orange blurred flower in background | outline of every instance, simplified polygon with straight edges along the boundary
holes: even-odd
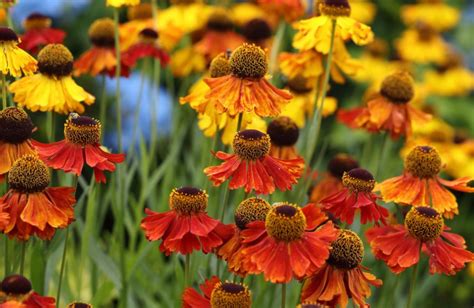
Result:
[[[145,58],[150,58],[159,60],[162,67],[166,66],[170,60],[168,54],[158,46],[158,34],[154,29],[146,28],[139,32],[139,39],[137,43],[130,46],[122,55],[122,61],[126,66],[131,67],[135,66],[138,60]]]

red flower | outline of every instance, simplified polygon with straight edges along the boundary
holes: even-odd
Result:
[[[288,160],[283,160],[272,157],[268,155],[270,147],[270,139],[268,135],[257,130],[246,130],[236,133],[233,144],[235,154],[228,154],[220,151],[215,154],[216,157],[224,161],[221,165],[209,167],[203,170],[216,187],[221,184],[226,180],[230,178],[229,189],[236,189],[244,186],[247,193],[254,189],[257,194],[269,194],[275,191],[275,187],[282,191],[291,189],[292,184],[296,183],[302,172],[303,159],[299,158]]]
[[[212,278],[207,280],[199,286],[203,294],[202,295],[192,288],[186,288],[182,296],[183,308],[201,308],[224,307],[228,307],[251,308],[251,293],[246,285],[227,282],[221,282],[217,276],[213,276]]]
[[[8,223],[0,229],[2,231],[11,238],[15,237],[20,240],[28,240],[30,236],[36,234],[39,238],[47,240],[51,239],[58,228],[66,228],[74,219],[74,211],[73,206],[76,202],[74,194],[75,189],[71,187],[48,187],[50,180],[49,170],[45,164],[38,158],[34,155],[25,155],[14,163],[8,175],[8,182],[10,189],[4,196],[0,198],[0,216],[9,215]]]
[[[430,199],[433,208],[447,218],[453,218],[455,214],[459,213],[456,199],[454,195],[445,188],[445,187],[464,192],[474,192],[474,187],[467,186],[474,178],[472,177],[465,177],[450,181],[445,180],[438,176],[442,166],[441,158],[435,148],[428,146],[417,146],[408,154],[405,160],[405,168],[404,173],[400,176],[388,179],[378,185],[376,189],[380,190],[383,200],[387,202],[392,201],[403,205],[406,204],[417,206],[426,206],[430,204]]]
[[[208,216],[205,211],[207,206],[208,196],[204,191],[190,187],[183,187],[178,189],[173,189],[170,195],[169,202],[171,210],[164,213],[159,213],[146,209],[145,211],[148,216],[142,220],[141,227],[144,231],[147,239],[150,241],[162,240],[160,247],[161,251],[168,255],[174,252],[178,252],[182,254],[189,254],[196,250],[201,250],[205,253],[209,253],[215,248],[221,245],[232,236],[232,227],[225,225],[218,221]]]
[[[48,17],[38,13],[34,13],[30,14],[24,22],[24,26],[26,31],[21,37],[21,41],[18,46],[23,49],[27,51],[32,53],[36,53],[44,46],[50,44],[62,44],[67,33],[59,29],[55,29],[51,28],[51,19]]]
[[[95,176],[97,182],[106,183],[106,178],[103,171],[108,171],[113,172],[116,168],[115,164],[123,162],[125,158],[125,154],[112,154],[103,150],[100,144],[101,128],[100,122],[95,119],[85,116],[80,116],[72,113],[66,122],[64,132],[65,139],[61,141],[49,144],[45,144],[35,141],[33,143],[41,158],[48,166],[57,169],[61,169],[67,172],[72,172],[78,176],[82,173],[82,169],[85,164],[93,168]]]
[[[340,191],[344,189],[344,186],[342,182],[342,177],[344,173],[359,167],[358,162],[347,154],[338,154],[329,161],[327,168],[327,173],[323,174],[322,178],[314,187],[311,192],[309,199],[311,203],[319,203],[323,199]]]
[[[474,254],[466,249],[465,241],[462,237],[456,234],[447,232],[448,228],[444,226],[442,215],[432,208],[426,207],[412,207],[406,216],[404,225],[394,225],[379,227],[373,227],[366,232],[366,235],[374,254],[376,258],[384,261],[393,273],[397,274],[418,263],[421,251],[429,257],[429,266],[431,274],[438,273],[443,273],[447,275],[453,275],[464,267],[465,263],[474,261]]]
[[[263,273],[265,280],[275,283],[287,283],[294,277],[300,279],[312,275],[323,266],[329,255],[329,244],[337,238],[338,232],[324,214],[314,204],[310,204],[301,209],[297,206],[286,203],[278,203],[267,215],[265,222],[255,221],[248,224],[247,229],[241,232],[245,247],[242,252],[249,261],[254,265],[255,269],[248,272],[254,274]]]
[[[370,284],[377,287],[382,286],[382,281],[378,279],[370,273],[364,271],[366,268],[361,265],[364,253],[363,243],[355,232],[348,230],[341,230],[338,239],[331,243],[331,247],[330,256],[325,266],[312,276],[304,281],[301,297],[303,302],[315,302],[333,307],[346,307],[350,298],[358,307],[367,307],[365,300],[371,295]]]
[[[360,209],[361,217],[361,223],[365,224],[372,221],[377,223],[380,221],[385,224],[388,216],[388,210],[376,204],[377,197],[372,191],[375,185],[375,181],[371,173],[364,169],[360,168],[356,168],[344,173],[342,180],[344,187],[341,191],[327,197],[320,201],[322,208],[332,213],[337,218],[349,224],[352,224],[356,211]]]
[[[11,275],[4,278],[0,285],[0,299],[5,298],[4,302],[0,304],[0,308],[55,308],[56,306],[55,298],[42,296],[32,290],[31,282],[21,275]]]
[[[165,51],[158,47],[157,43],[158,35],[156,31],[150,28],[146,28],[140,32],[139,36],[140,38],[139,42],[129,47],[122,55],[123,62],[126,66],[133,67],[139,59],[150,57],[159,60],[162,67],[168,64],[170,59],[168,55]]]

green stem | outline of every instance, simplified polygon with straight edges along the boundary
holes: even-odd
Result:
[[[132,132],[132,137],[130,145],[128,157],[131,158],[133,157],[135,149],[135,144],[137,139],[138,131],[138,125],[142,100],[144,85],[147,73],[147,68],[149,65],[148,59],[145,59],[143,65],[142,69],[142,73],[140,74],[140,78],[139,93],[137,99],[137,103],[135,107],[135,111],[133,127]]]
[[[377,161],[376,167],[374,171],[374,176],[377,180],[380,171],[380,167],[381,167],[385,159],[387,149],[390,141],[389,134],[387,133],[385,133],[383,137],[383,141],[382,146],[380,153],[380,156]]]
[[[413,266],[411,279],[409,292],[408,294],[406,307],[409,308],[410,308],[412,303],[412,299],[414,295],[415,285],[416,285],[417,271],[420,260]],[[421,244],[419,250],[421,254],[421,249],[422,245]]]
[[[23,241],[21,245],[21,252],[20,263],[20,267],[19,271],[22,276],[24,272],[24,267],[26,251],[27,241]]]
[[[229,190],[230,190],[228,186],[229,186],[229,181],[227,181],[225,186],[224,189],[224,194],[223,199],[221,203],[221,208],[220,221],[222,222],[224,221],[225,211],[229,197]]]
[[[55,120],[54,113],[53,111],[49,111],[48,113],[47,111],[47,124],[48,132],[47,130],[48,137],[48,141],[50,142],[54,142],[55,136]]]
[[[158,128],[157,126],[158,116],[159,94],[160,88],[161,61],[155,59],[153,62],[153,70],[152,87],[150,87],[152,97],[151,104],[151,141],[150,156],[153,157],[157,146],[158,138]],[[158,88],[158,92],[155,96],[155,92],[153,88],[156,84]]]
[[[237,130],[237,132],[241,132],[240,131],[242,127],[243,113],[240,113],[238,117]],[[218,126],[217,122],[216,123]]]
[[[6,76],[3,74],[1,74],[2,84],[2,99],[3,109],[6,109],[7,107],[7,95]]]
[[[101,139],[101,143],[103,140],[104,136],[106,132],[107,104],[106,80],[106,76],[104,73],[102,76],[101,85],[102,89],[100,105],[100,119],[102,130]]]
[[[188,285],[189,280],[190,270],[191,254],[186,254],[185,259],[185,263],[184,280],[184,287],[186,288]]]
[[[273,75],[277,71],[278,55],[281,48],[282,43],[283,39],[285,33],[286,23],[284,19],[282,19],[279,24],[276,32],[274,41],[271,49],[270,56],[270,65],[269,70],[271,75]],[[274,76],[271,77],[274,79]]]
[[[6,276],[10,273],[9,260],[9,240],[7,236],[5,236],[5,241],[4,245],[5,253],[4,259],[5,275]]]
[[[60,302],[62,285],[64,274],[65,265],[66,261],[67,253],[68,242],[69,234],[70,227],[67,227],[66,230],[64,245],[62,258],[61,262],[59,278],[58,283],[58,287],[56,299],[57,299],[56,303],[56,307],[59,308],[60,306]]]
[[[117,128],[118,144],[119,152],[122,152],[123,148],[122,139],[122,126],[121,103],[120,85],[121,67],[121,54],[120,50],[119,29],[119,8],[114,9],[114,18],[115,40],[116,67],[115,73],[116,85],[116,104]]]
[[[286,304],[286,284],[284,283],[282,283],[282,292],[281,290],[282,296],[281,307],[284,308],[285,308]]]

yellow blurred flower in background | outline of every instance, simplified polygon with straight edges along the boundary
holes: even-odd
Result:
[[[124,6],[129,6],[138,5],[140,2],[140,0],[106,0],[106,5],[109,6],[118,8]]]
[[[401,8],[401,16],[404,23],[409,26],[413,26],[420,22],[424,23],[440,32],[449,30],[455,27],[459,22],[460,18],[460,14],[459,10],[448,5],[444,4],[442,0],[426,0],[412,5],[406,5]]]
[[[374,19],[376,14],[377,8],[375,4],[369,1],[363,0],[352,0],[351,2],[350,0],[351,12],[350,17],[362,23],[367,24],[371,24]]]

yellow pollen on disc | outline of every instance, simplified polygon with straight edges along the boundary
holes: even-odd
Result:
[[[173,189],[169,197],[169,204],[170,208],[176,212],[181,215],[190,215],[205,211],[207,207],[208,201],[208,196],[206,192],[202,190],[192,187],[182,187]]]
[[[437,175],[441,170],[442,163],[441,158],[435,148],[428,146],[417,146],[409,153],[405,159],[405,169],[409,171],[413,175],[419,178],[431,178]]]
[[[380,93],[381,94],[392,102],[398,104],[405,104],[409,102],[413,98],[414,94],[414,83],[413,79],[409,73],[405,71],[399,71],[386,77],[382,82]]]
[[[363,243],[359,236],[354,232],[350,230],[340,230],[338,238],[333,242],[331,244],[330,256],[327,262],[332,265],[338,268],[347,270],[352,269],[358,266],[361,262],[363,258],[364,254],[364,248]]]
[[[279,241],[291,242],[300,239],[303,235],[306,228],[306,217],[300,208],[296,205],[283,202],[272,207],[272,208],[268,213],[266,217],[265,224],[267,232],[270,236]]]
[[[443,229],[444,225],[444,221],[441,215],[437,211],[432,208],[426,207],[412,207],[405,217],[405,225],[411,235],[419,240],[423,242],[427,242],[435,239],[439,237]]]
[[[352,192],[356,193],[363,192],[370,192],[374,189],[375,185],[375,181],[373,177],[367,170],[360,168],[356,168],[343,173],[342,180],[343,185],[348,188]]]
[[[89,28],[88,33],[89,37],[93,44],[100,46],[114,46],[115,34],[114,23],[111,18],[100,18],[93,22]]]
[[[58,77],[70,75],[72,71],[73,67],[73,61],[74,59],[72,53],[64,45],[60,44],[49,44],[42,48],[38,55],[38,68],[41,73],[44,74]]]
[[[230,65],[232,70],[232,74],[240,78],[244,78],[259,79],[264,77],[267,72],[268,68],[268,64],[265,52],[262,48],[259,47],[254,44],[249,44],[245,43],[233,51],[230,58]]]
[[[271,206],[266,200],[254,197],[245,200],[240,203],[235,211],[235,215],[234,216],[236,224],[241,230],[245,229],[246,225],[251,222],[256,221],[265,221],[266,216],[271,208]]]
[[[8,184],[13,189],[25,193],[33,193],[42,191],[50,184],[50,175],[48,167],[35,155],[25,155],[15,161],[8,174]]]
[[[211,294],[210,302],[212,308],[251,308],[251,293],[248,288],[248,287],[242,284],[233,283],[225,281],[224,283],[220,282],[215,286]]]
[[[234,152],[243,160],[256,160],[261,158],[268,154],[270,149],[270,139],[269,135],[261,132],[257,130],[245,130],[237,133],[234,138],[233,143]]]
[[[96,144],[100,142],[101,132],[101,123],[96,119],[84,116],[79,116],[76,114],[72,114],[74,115],[69,117],[64,125],[64,135],[67,141],[83,146]]]
[[[225,76],[231,74],[232,72],[230,65],[229,59],[227,57],[225,53],[221,53],[212,60],[210,64],[209,72],[211,77],[214,78]]]

